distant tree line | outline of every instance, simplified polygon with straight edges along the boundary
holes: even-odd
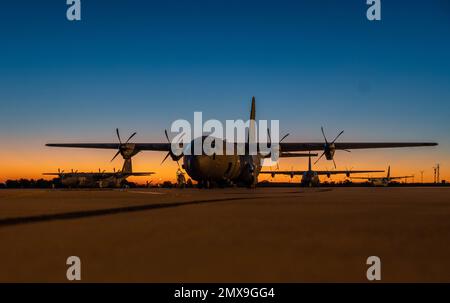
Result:
[[[8,180],[4,183],[0,183],[0,188],[52,188],[53,186],[53,181],[51,180],[37,179],[28,179],[20,178],[22,179],[14,180]]]
[[[65,187],[61,183],[59,177],[52,180],[38,179],[28,179],[22,178],[15,180],[8,180],[4,183],[0,183],[0,189],[17,189],[40,188],[60,188]],[[132,182],[127,181],[126,185],[131,188],[159,187],[168,188],[177,187],[177,183],[172,183],[169,181],[165,181],[161,184],[157,185],[152,185],[151,183],[143,184],[139,184]],[[186,184],[186,187],[193,187],[192,181],[189,178]]]

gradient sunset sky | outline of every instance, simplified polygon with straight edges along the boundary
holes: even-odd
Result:
[[[324,126],[330,140],[343,128],[342,141],[432,141],[440,143],[439,147],[404,149],[366,150],[336,153],[337,168],[386,169],[390,163],[393,174],[415,174],[417,182],[423,169],[425,181],[432,181],[434,164],[441,163],[441,178],[450,180],[450,2],[445,0],[419,1],[382,1],[382,21],[370,23],[366,18],[366,0],[340,1],[268,1],[220,0],[194,1],[82,0],[82,21],[76,22],[66,21],[66,0],[19,0],[0,3],[0,181],[25,177],[39,178],[43,172],[52,172],[58,169],[88,171],[121,167],[121,160],[109,163],[115,151],[49,148],[43,145],[53,142],[116,142],[115,127],[119,128],[124,138],[134,131],[138,132],[133,142],[165,142],[164,131],[177,118],[193,120],[193,111],[202,111],[204,119],[247,119],[252,95],[257,99],[257,119],[280,119],[282,133],[291,133],[286,141],[322,141],[320,126]],[[151,180],[174,179],[176,166],[171,160],[160,166],[164,153],[142,152],[133,159],[135,170],[158,172]],[[307,159],[282,159],[279,169],[306,169]],[[332,168],[332,162],[321,161],[316,169]]]

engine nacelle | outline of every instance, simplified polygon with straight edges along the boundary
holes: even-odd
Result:
[[[333,160],[333,159],[335,152],[335,145],[333,144],[327,144],[329,145],[325,145],[324,151],[326,159],[329,160]]]
[[[138,153],[139,153],[139,150],[136,149],[134,143],[124,143],[119,146],[119,149],[121,154],[124,159],[129,159]]]

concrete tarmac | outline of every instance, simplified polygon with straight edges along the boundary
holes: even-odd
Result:
[[[238,188],[205,190],[191,189],[69,190],[0,190],[0,282],[66,282],[66,258],[77,255],[81,259],[82,281],[87,282],[366,282],[367,257],[376,256],[381,258],[382,282],[450,282],[450,188],[408,188],[404,187],[370,188],[323,188],[310,189],[300,188],[264,188],[250,189]]]

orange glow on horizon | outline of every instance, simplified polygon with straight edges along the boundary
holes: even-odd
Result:
[[[109,162],[115,152],[110,150],[50,148],[41,145],[36,148],[31,148],[23,141],[13,150],[0,150],[0,182],[4,182],[8,179],[18,179],[23,178],[32,179],[52,179],[52,176],[42,176],[43,172],[57,172],[58,168],[68,171],[72,169],[82,172],[89,172],[101,170],[111,171],[121,169],[123,162],[119,157],[113,163]],[[424,171],[424,182],[433,182],[433,166],[439,162],[441,167],[440,174],[440,180],[448,180],[450,173],[450,163],[447,156],[444,161],[436,161],[432,159],[445,159],[438,156],[437,150],[432,152],[426,148],[400,150],[391,149],[383,150],[364,150],[348,153],[337,151],[335,157],[338,169],[343,170],[352,168],[356,170],[361,169],[387,170],[388,165],[391,165],[391,176],[406,175],[415,175],[414,182],[421,182],[421,176],[420,171]],[[130,177],[129,181],[143,184],[147,181],[152,181],[153,185],[167,180],[172,182],[176,180],[175,174],[177,169],[177,164],[169,159],[162,165],[160,164],[165,155],[164,152],[146,152],[140,153],[133,158],[133,171],[138,172],[152,171],[157,174],[146,177]],[[306,170],[308,165],[308,158],[285,158],[280,160],[279,170]],[[333,168],[332,162],[322,159],[317,165],[313,165],[313,169],[324,170]],[[278,182],[289,182],[290,176],[277,176],[272,179],[270,175],[265,176],[260,175],[259,180],[272,180]],[[329,179],[325,176],[321,176],[321,181],[341,181],[347,179],[343,175],[333,176]],[[371,176],[385,176],[387,172],[369,174]],[[290,182],[299,182],[301,176],[296,176]],[[266,170],[276,170],[276,166],[262,168]],[[368,174],[358,174],[357,176],[366,177]]]

